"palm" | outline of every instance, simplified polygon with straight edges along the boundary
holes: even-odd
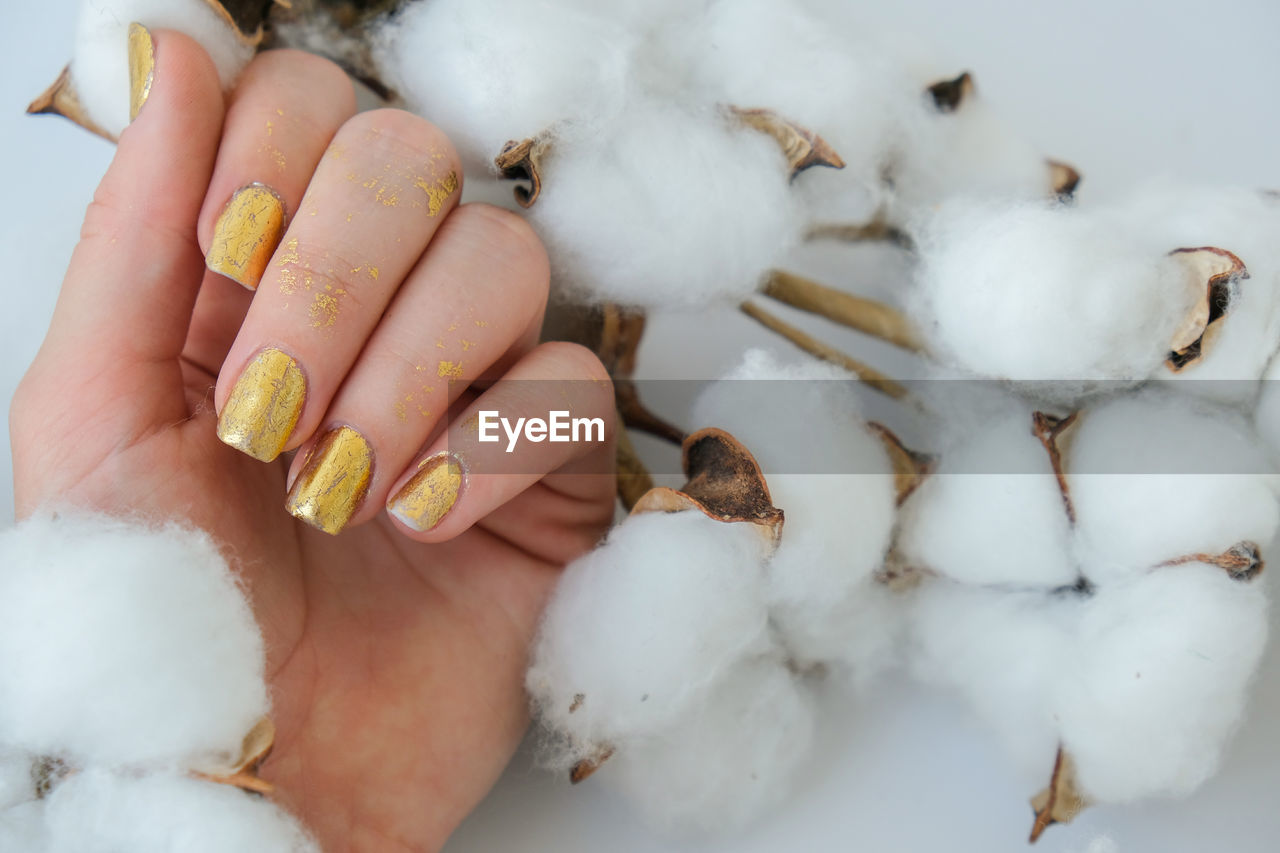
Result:
[[[355,98],[330,97],[339,68],[286,51],[265,53],[246,70],[236,95],[241,118],[226,114],[216,69],[194,41],[165,31],[146,108],[122,136],[115,160],[89,209],[48,336],[10,406],[18,517],[44,506],[69,503],[110,514],[179,519],[212,533],[245,581],[265,642],[278,742],[262,773],[329,851],[437,849],[496,778],[524,728],[523,660],[540,608],[559,567],[593,545],[612,517],[613,479],[595,472],[609,469],[611,443],[536,455],[527,477],[469,478],[465,494],[439,528],[412,531],[372,512],[390,493],[393,477],[367,499],[365,520],[334,538],[297,521],[284,509],[288,460],[264,464],[218,441],[213,410],[214,389],[224,362],[238,364],[235,347],[294,342],[294,355],[311,368],[308,397],[325,421],[294,429],[297,446],[327,422],[342,421],[338,388],[374,389],[358,411],[388,473],[405,473],[410,458],[395,459],[396,446],[418,452],[434,425],[375,417],[403,392],[385,368],[398,366],[412,377],[437,354],[423,323],[477,311],[468,363],[490,366],[496,378],[591,379],[581,411],[612,421],[613,397],[602,366],[587,352],[535,343],[547,294],[548,262],[532,231],[519,219],[477,206],[451,208],[441,237],[406,205],[398,214],[345,177],[347,169],[381,169],[389,157],[416,175],[439,165],[431,151],[460,169],[441,134],[420,119],[384,111],[350,118]],[[292,193],[288,208],[298,211],[304,186],[353,213],[330,224],[300,214],[293,221],[305,246],[360,246],[374,265],[337,329],[287,325],[305,315],[268,284],[253,294],[207,271],[198,238],[201,207],[221,179],[227,195],[266,165],[244,141],[260,131],[253,104],[275,122],[277,90],[304,93],[289,108],[312,116],[272,139],[310,156],[290,156]],[[317,166],[327,140],[345,135],[350,155],[332,175]]]
[[[262,465],[220,443],[204,399],[215,377],[188,365],[184,379],[191,417],[158,430],[146,430],[147,413],[138,411],[136,438],[121,442],[64,417],[14,418],[15,446],[73,448],[53,467],[36,453],[17,453],[16,492],[22,514],[69,488],[81,504],[109,510],[124,506],[143,514],[180,515],[236,547],[234,555],[265,637],[278,741],[262,774],[277,786],[279,799],[310,826],[326,849],[423,849],[424,838],[439,844],[493,783],[526,725],[521,681],[524,656],[543,599],[563,563],[592,545],[611,516],[611,486],[605,477],[550,476],[456,539],[435,546],[412,542],[382,517],[334,539],[293,519],[281,507],[288,461]],[[119,397],[124,389],[99,382],[76,398],[90,405]],[[38,405],[19,410],[49,411]]]

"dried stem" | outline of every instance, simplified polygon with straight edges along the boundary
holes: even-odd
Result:
[[[823,223],[812,226],[805,235],[807,240],[827,239],[853,243],[870,242],[887,242],[909,251],[914,250],[914,243],[905,231],[877,216],[867,223]]]
[[[627,311],[614,304],[607,304],[602,307],[599,323],[599,338],[596,344],[596,352],[613,379],[617,409],[625,426],[642,431],[677,445],[682,444],[686,436],[685,432],[654,413],[644,405],[632,378],[646,322],[646,314],[636,311]]]
[[[924,344],[908,318],[894,307],[877,301],[853,295],[787,271],[773,270],[763,290],[764,294],[778,301],[804,311],[815,314],[913,352],[923,352]]]
[[[617,472],[617,494],[625,510],[630,512],[642,496],[654,487],[653,479],[636,452],[626,428],[617,430],[616,460]]]
[[[905,386],[873,368],[852,358],[843,352],[819,340],[750,302],[740,305],[742,312],[770,330],[780,335],[810,355],[837,365],[856,374],[866,384],[894,399],[903,399],[909,396]]]

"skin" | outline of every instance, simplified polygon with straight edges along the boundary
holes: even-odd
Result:
[[[157,30],[154,84],[87,213],[48,336],[10,406],[18,515],[67,503],[112,513],[183,519],[212,532],[246,583],[266,642],[277,742],[262,775],[277,786],[276,801],[302,818],[327,851],[436,851],[494,783],[528,725],[522,673],[540,610],[563,564],[595,545],[612,518],[612,409],[607,374],[592,354],[569,344],[535,345],[546,297],[546,258],[531,231],[514,215],[450,201],[426,227],[422,208],[386,206],[322,165],[330,138],[366,133],[374,123],[408,147],[455,159],[442,134],[420,119],[388,111],[356,118],[344,77],[321,59],[283,52],[258,58],[226,102],[208,57],[189,38]],[[440,442],[440,415],[399,418],[389,401],[417,356],[409,329],[480,318],[466,337],[486,354],[425,408],[444,414],[449,398],[482,393],[464,386],[506,375],[597,380],[574,413],[607,419],[609,440],[602,445],[539,445],[522,475],[471,477],[452,512],[433,531],[416,533],[388,516],[383,504]],[[358,419],[379,457],[371,493],[349,526],[335,538],[303,524],[282,509],[287,486],[302,462],[288,454],[264,464],[218,441],[215,416],[246,358],[262,346],[287,343],[307,371],[313,389],[288,449],[306,448],[328,424]],[[308,242],[363,252],[384,271],[332,326],[317,330],[284,307],[267,277],[256,294],[203,268],[214,222],[234,189],[255,180],[270,182],[301,229],[308,196],[378,223],[377,239],[361,242],[335,218],[302,232]],[[272,151],[262,144],[262,106],[280,91],[298,92],[270,134]],[[372,154],[352,169],[381,169]]]

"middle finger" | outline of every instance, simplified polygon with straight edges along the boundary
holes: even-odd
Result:
[[[396,291],[457,201],[462,183],[457,155],[446,137],[427,121],[397,110],[377,110],[355,116],[338,132],[316,171],[299,208],[266,273],[220,373],[215,398],[221,440],[264,462],[302,444],[318,426],[331,400]]]

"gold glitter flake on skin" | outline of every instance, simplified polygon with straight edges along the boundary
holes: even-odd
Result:
[[[277,266],[283,267],[287,264],[300,262],[300,258],[298,250],[298,239],[295,237],[289,240],[284,246],[277,259]]]
[[[464,487],[464,472],[456,458],[446,453],[427,458],[419,466],[419,470],[414,476],[387,504],[388,511],[407,526],[417,531],[424,532],[435,528],[454,507]]]
[[[440,378],[453,379],[457,379],[461,377],[463,373],[461,361],[457,363],[450,361],[439,361],[437,370],[437,374]]]
[[[337,320],[339,312],[338,296],[346,291],[338,290],[332,294],[324,292],[315,292],[310,310],[310,316],[312,327],[318,329],[333,327]]]
[[[324,532],[335,535],[343,529],[360,508],[368,492],[373,466],[373,452],[369,444],[357,430],[344,426],[327,432],[308,454],[306,461],[287,497],[286,508],[295,517]]]
[[[230,278],[250,290],[256,289],[284,231],[284,208],[280,197],[267,186],[255,183],[238,190],[229,201],[216,222],[211,245],[206,258],[206,266],[212,271]],[[293,243],[296,252],[296,239]]]
[[[151,34],[147,28],[135,22],[130,24],[128,30],[128,58],[130,81],[130,122],[135,119],[149,96],[153,82],[155,61],[154,46]]]
[[[428,215],[434,217],[440,213],[448,199],[458,190],[459,180],[456,172],[450,171],[444,178],[432,183],[420,178],[415,182],[415,186],[424,191],[427,197],[427,203]]]
[[[274,163],[278,172],[283,173],[286,168],[286,158],[283,152],[278,148],[268,143],[260,147],[259,151],[268,155]]]
[[[306,380],[296,360],[278,349],[268,348],[259,353],[245,368],[236,383],[219,417],[217,431],[220,440],[265,463],[274,460],[285,447],[301,414],[306,399]]]

